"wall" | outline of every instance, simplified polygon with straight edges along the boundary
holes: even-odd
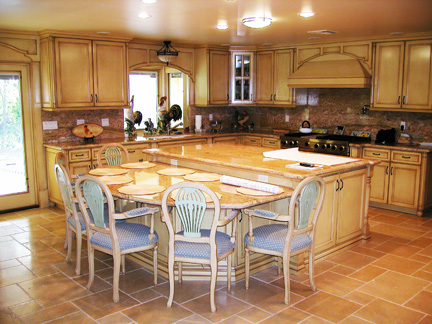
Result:
[[[296,96],[297,107],[293,108],[273,107],[209,107],[202,108],[192,107],[190,119],[193,125],[195,114],[203,114],[203,128],[209,129],[209,114],[213,113],[213,120],[221,121],[225,132],[229,130],[234,118],[234,114],[236,110],[240,112],[246,111],[249,115],[248,124],[254,122],[256,130],[269,131],[276,129],[286,129],[297,133],[302,121],[308,120],[313,128],[328,128],[331,133],[336,125],[345,125],[345,134],[349,134],[353,131],[369,131],[374,140],[378,130],[392,128],[399,129],[400,121],[405,121],[407,125],[407,133],[417,142],[432,142],[432,113],[392,112],[370,111],[366,114],[360,114],[360,109],[370,101],[370,89],[296,89]],[[289,115],[290,122],[285,122],[285,115]]]

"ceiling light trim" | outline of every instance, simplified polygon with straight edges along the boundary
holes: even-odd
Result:
[[[247,27],[257,29],[264,28],[270,26],[272,23],[272,18],[268,17],[248,17],[242,19],[242,24]]]

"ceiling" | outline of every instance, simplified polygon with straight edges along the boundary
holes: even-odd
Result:
[[[401,32],[405,34],[432,32],[432,0],[230,0],[160,0],[155,4],[146,4],[138,0],[0,0],[0,29],[27,31],[40,31],[48,29],[71,32],[87,33],[108,32],[113,36],[123,36],[161,42],[170,39],[174,44],[248,45],[296,44],[345,40],[355,38],[372,38],[376,36],[388,36],[393,32]],[[273,19],[272,25],[263,29],[253,29],[242,26],[241,18],[264,15]],[[337,33],[332,35],[315,35],[307,32],[315,30],[331,30]],[[297,15],[303,10],[317,12],[313,18],[302,18]],[[225,30],[219,30],[214,27],[223,21],[230,27]],[[147,12],[151,17],[146,19],[138,18],[138,14]],[[312,40],[308,37],[320,37]]]

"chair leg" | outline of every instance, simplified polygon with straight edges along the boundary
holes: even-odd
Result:
[[[249,284],[250,268],[250,252],[246,247],[245,252],[245,288],[247,289],[249,288]]]
[[[70,227],[67,227],[67,235],[66,233],[67,239],[67,252],[66,261],[67,263],[71,262],[71,258],[72,240],[72,231]]]
[[[177,262],[178,266],[178,284],[181,285],[182,283],[182,262]]]
[[[124,257],[117,251],[113,251],[114,264],[113,275],[113,300],[116,304],[119,300],[119,278],[120,274],[121,260]]]
[[[217,308],[216,309],[215,298],[215,291],[217,278],[218,264],[216,259],[212,259],[211,262],[211,277],[210,294],[210,298],[211,312],[216,312]]]
[[[311,288],[314,292],[316,289],[316,287],[314,281],[314,252],[311,248],[311,250],[309,250],[309,279]]]
[[[154,279],[154,285],[157,286],[158,268],[158,257],[157,248],[158,248],[157,245],[154,249],[153,259],[153,263]]]
[[[283,272],[284,276],[285,296],[285,304],[289,304],[290,286],[289,267],[289,263],[290,259],[289,255],[286,255],[286,253],[283,257]]]
[[[280,257],[276,257],[277,259],[277,274],[279,277],[281,273],[282,263],[282,258]]]
[[[123,274],[123,276],[126,272],[125,256],[124,254],[122,255],[121,256],[121,274]]]
[[[170,289],[169,298],[167,304],[168,307],[171,307],[172,305],[174,294],[174,279],[175,281],[174,274],[174,256],[169,255],[168,265],[169,275],[169,279]],[[170,254],[172,253],[174,252],[170,252]]]
[[[76,250],[77,248],[76,255],[76,265],[75,272],[78,277],[80,275],[81,263],[81,259],[82,241],[82,234],[81,232],[77,232],[76,239]]]
[[[232,259],[232,254],[230,254],[227,258],[227,289],[230,290],[231,288],[231,275]]]
[[[89,278],[87,286],[87,289],[90,290],[94,280],[94,250],[90,243],[89,243],[88,244],[88,254],[89,272]],[[88,239],[88,243],[89,241]]]

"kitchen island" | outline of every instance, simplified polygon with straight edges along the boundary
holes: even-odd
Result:
[[[148,155],[148,160],[186,167],[209,172],[214,172],[255,181],[259,181],[290,188],[295,188],[304,178],[315,175],[322,176],[326,183],[326,195],[322,211],[317,225],[316,242],[316,259],[323,259],[346,249],[350,246],[370,237],[367,215],[369,202],[370,188],[373,166],[380,162],[376,160],[345,158],[346,163],[319,167],[314,169],[293,167],[299,162],[264,157],[263,153],[271,150],[269,148],[243,145],[238,144],[215,143],[194,145],[146,149],[142,151]],[[249,228],[245,219],[239,223],[236,249],[234,261],[235,279],[243,278],[244,273],[244,251],[243,238]],[[274,264],[274,259],[268,256],[254,255],[251,261],[251,271],[257,271]],[[281,213],[287,213],[288,204],[286,199],[269,203],[258,207]],[[306,261],[302,255],[291,259],[290,267],[294,272],[303,269]],[[323,155],[307,152],[316,159],[325,159]],[[261,220],[261,225],[272,221]]]

